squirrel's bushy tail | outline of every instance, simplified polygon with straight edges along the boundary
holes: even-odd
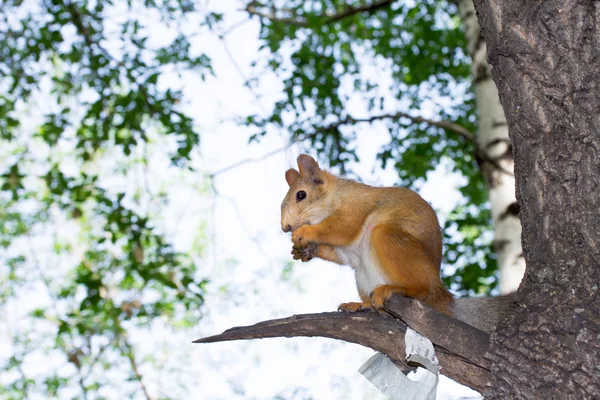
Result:
[[[453,316],[452,304],[454,299],[451,293],[447,289],[444,285],[440,279],[438,282],[431,287],[429,293],[425,302],[438,311],[450,316]]]
[[[438,285],[433,286],[425,302],[438,311],[468,324],[488,333],[490,333],[493,328],[496,324],[513,306],[515,301],[516,293],[494,297],[468,298],[461,298],[455,299],[440,280]]]
[[[496,297],[470,298],[463,298],[455,299],[452,303],[451,312],[453,317],[479,329],[489,333],[497,323],[514,304],[515,297],[515,293]]]

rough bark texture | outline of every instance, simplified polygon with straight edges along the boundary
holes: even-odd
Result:
[[[475,91],[479,125],[477,144],[484,157],[480,162],[483,175],[489,189],[492,219],[495,231],[494,248],[497,254],[500,274],[500,292],[505,294],[517,291],[525,270],[525,263],[521,246],[521,227],[518,215],[518,206],[515,194],[514,161],[508,133],[508,127],[496,86],[491,75],[491,68],[487,61],[486,43],[480,33],[480,27],[476,18],[473,0],[460,0],[458,3],[459,13],[464,26],[469,52],[472,62],[473,83]]]
[[[474,0],[488,47],[492,70],[507,117],[514,152],[517,189],[523,233],[522,242],[527,265],[526,278],[517,297],[523,305],[497,326],[488,355],[492,363],[492,386],[485,395],[493,399],[522,398],[563,398],[584,399],[600,397],[600,55],[600,2],[589,0],[546,0],[542,1],[496,0]]]
[[[261,322],[252,326],[232,328],[220,334],[196,340],[195,343],[205,343],[262,338],[308,336],[319,336],[339,339],[369,347],[385,354],[404,371],[410,369],[405,360],[404,336],[407,325],[429,338],[434,344],[443,374],[480,392],[484,390],[489,381],[489,361],[483,357],[489,347],[489,334],[462,322],[444,315],[416,300],[403,297],[396,296],[386,303],[385,310],[389,315],[372,312],[356,313],[352,314],[340,312],[299,315],[281,319]]]

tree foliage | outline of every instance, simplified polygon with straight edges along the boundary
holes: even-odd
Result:
[[[398,184],[417,188],[443,160],[451,160],[452,171],[465,178],[459,189],[465,200],[448,216],[445,225],[445,262],[453,267],[445,280],[459,291],[486,292],[495,287],[496,258],[491,246],[490,215],[486,189],[479,166],[481,154],[474,139],[477,126],[469,58],[466,54],[466,40],[454,4],[443,0],[409,1],[377,0],[369,1],[328,0],[301,1],[291,0],[281,1],[251,1],[245,9],[251,16],[259,18],[261,25],[260,35],[264,49],[257,67],[275,71],[283,81],[284,93],[267,116],[249,115],[245,123],[261,130],[251,139],[259,139],[273,126],[289,131],[292,140],[306,142],[331,166],[346,174],[348,162],[357,161],[356,140],[365,124],[377,122],[388,134],[388,142],[380,148],[377,157],[382,168],[392,165],[398,173]]]
[[[128,184],[126,176],[152,162],[150,152],[159,142],[166,145],[173,168],[191,168],[190,159],[201,138],[192,118],[181,111],[182,91],[170,86],[167,75],[190,70],[203,77],[212,73],[209,57],[192,50],[186,32],[178,32],[177,25],[194,13],[194,4],[186,0],[162,2],[148,1],[104,2],[46,0],[37,2],[7,1],[0,4],[0,74],[4,77],[0,86],[0,244],[3,248],[1,306],[6,309],[13,302],[37,302],[22,295],[28,290],[35,290],[43,300],[30,314],[36,320],[29,328],[15,327],[14,354],[1,369],[16,372],[0,387],[2,397],[27,398],[38,391],[54,396],[77,381],[84,396],[116,381],[93,379],[94,368],[125,368],[117,382],[138,381],[145,391],[133,346],[127,333],[134,326],[149,326],[164,318],[173,326],[190,325],[199,319],[206,281],[198,272],[196,258],[175,250],[147,204],[151,200],[163,207],[168,204],[168,194],[149,200],[150,193]],[[26,374],[21,367],[27,358],[39,351],[72,366],[42,380]],[[162,45],[150,42],[150,31],[161,28],[170,40]],[[38,341],[39,329],[54,338],[50,344]],[[59,223],[68,228],[67,233],[54,230]],[[40,276],[45,288],[32,286]],[[120,185],[109,182],[121,176]],[[118,165],[106,166],[116,159]],[[67,269],[64,276],[55,273]]]

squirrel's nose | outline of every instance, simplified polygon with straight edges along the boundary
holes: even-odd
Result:
[[[287,232],[291,231],[291,225],[287,224],[289,225],[282,226],[282,230],[287,233]]]

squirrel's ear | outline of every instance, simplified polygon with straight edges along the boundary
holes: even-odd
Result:
[[[297,170],[293,169],[290,169],[286,171],[285,176],[287,182],[290,187],[292,186],[299,176],[299,172]]]
[[[306,154],[301,154],[297,159],[300,175],[304,178],[309,177],[315,174],[320,170],[317,162],[310,156]]]
[[[323,179],[322,172],[317,162],[310,156],[305,154],[301,154],[297,160],[298,163],[300,176],[305,179],[310,179],[316,184],[323,184]]]

